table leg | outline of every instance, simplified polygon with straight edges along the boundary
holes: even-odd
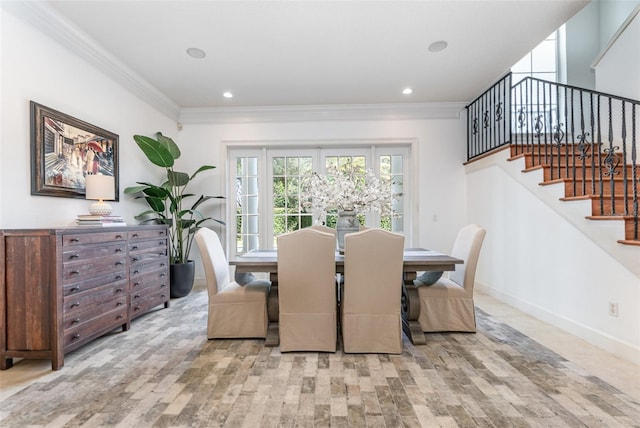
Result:
[[[403,330],[414,345],[422,345],[427,343],[423,332],[418,320],[420,313],[420,304],[418,291],[413,282],[416,277],[416,272],[404,272],[404,281],[402,291],[402,316]]]
[[[267,333],[265,340],[265,346],[270,347],[275,347],[279,345],[279,311],[278,290],[277,273],[271,273],[270,276],[271,286],[267,302],[268,320],[269,321]]]

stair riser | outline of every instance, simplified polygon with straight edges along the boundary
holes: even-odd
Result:
[[[615,215],[612,209],[612,202],[610,197],[604,197],[603,204],[604,210],[601,210],[600,202],[599,198],[592,198],[592,215],[597,216],[625,215],[631,215],[633,208],[633,203],[630,199],[625,205],[625,200],[618,198],[615,199]],[[628,208],[628,212],[624,211]]]
[[[589,168],[593,167],[597,167],[604,164],[604,156],[597,158],[590,157],[582,159],[578,156],[549,156],[525,155],[525,166],[530,167],[538,166],[538,165],[559,167],[581,167],[584,165]],[[624,167],[620,161],[615,169],[620,170]],[[630,164],[625,165],[630,172],[633,166]]]
[[[599,178],[601,173],[600,168],[584,167],[581,166],[576,168],[561,166],[554,165],[553,167],[547,166],[543,166],[544,176],[544,181],[549,181],[562,178],[574,178],[580,180],[584,178],[591,179],[594,177]],[[632,173],[631,168],[627,168],[627,180],[631,183]],[[620,173],[615,178],[623,178],[622,174],[622,170],[619,168],[615,171]],[[605,171],[609,171],[606,169],[602,169],[602,178],[606,180]],[[640,174],[639,170],[636,174]]]
[[[635,220],[633,219],[627,219],[629,218],[625,219],[625,239],[630,240],[636,240],[640,239],[640,236],[635,236]],[[639,230],[640,229],[640,225],[638,225]]]
[[[585,185],[586,193],[583,189],[582,180],[578,179],[575,182],[575,189],[574,186],[574,181],[567,181],[564,183],[565,193],[566,197],[582,196],[593,195],[592,189],[593,181],[591,178],[584,181]],[[624,183],[620,180],[616,180],[613,186],[615,190],[614,195],[619,196],[623,196]],[[602,193],[606,195],[611,195],[611,188],[612,190],[611,182],[607,180],[608,181],[603,181],[602,189]],[[631,181],[627,181],[627,195],[632,198],[632,190]],[[600,195],[600,185],[596,180],[595,185],[595,195]]]

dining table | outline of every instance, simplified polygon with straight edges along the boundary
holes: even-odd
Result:
[[[464,264],[463,260],[438,252],[421,248],[406,248],[403,253],[403,268],[401,310],[403,331],[414,345],[426,344],[426,340],[418,319],[421,310],[418,291],[414,283],[418,272],[431,271],[454,271],[456,264]],[[278,278],[277,271],[278,264],[277,249],[255,250],[229,258],[229,264],[235,267],[237,273],[268,273],[271,286],[267,302],[267,308],[269,323],[267,334],[265,341],[265,346],[278,346],[279,342],[278,322],[279,316],[278,289]],[[344,255],[336,251],[335,258],[335,268],[336,274],[344,275]]]

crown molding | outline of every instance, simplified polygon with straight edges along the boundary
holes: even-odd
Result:
[[[180,106],[165,95],[99,45],[86,34],[78,29],[65,19],[46,2],[40,1],[2,1],[1,5],[3,9],[17,17],[60,44],[88,62],[119,83],[133,94],[169,117],[176,119],[180,112]]]
[[[451,102],[436,103],[377,104],[325,105],[314,105],[284,106],[221,108],[182,108],[179,117],[179,122],[183,124],[224,123],[290,122],[313,121],[346,121],[369,120],[406,120],[429,119],[459,119],[461,111],[465,109],[465,103]]]

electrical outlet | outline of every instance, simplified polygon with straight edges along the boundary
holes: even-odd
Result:
[[[609,315],[614,317],[618,317],[619,316],[618,307],[618,303],[610,302],[609,303]]]

